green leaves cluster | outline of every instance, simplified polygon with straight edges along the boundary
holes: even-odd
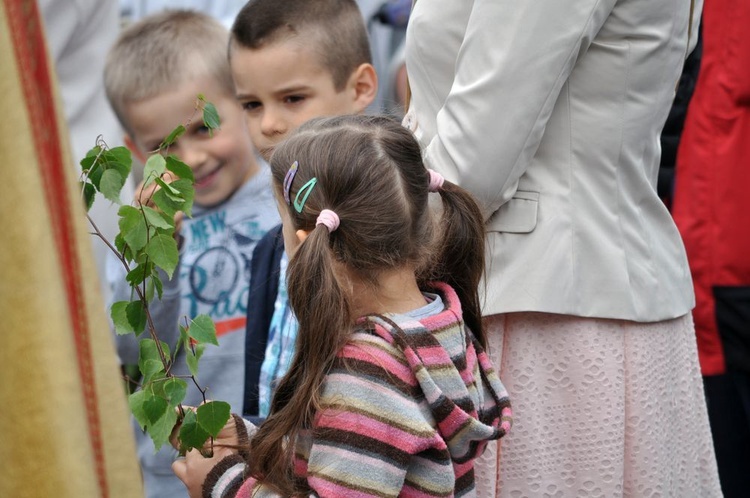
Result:
[[[194,197],[193,176],[190,168],[173,155],[165,156],[157,154],[148,158],[144,168],[144,189],[155,183],[160,187],[147,199],[139,199],[140,204],[136,206],[123,205],[119,211],[119,226],[120,232],[114,240],[116,248],[133,267],[126,278],[131,285],[138,285],[148,280],[154,284],[155,289],[161,298],[161,286],[156,283],[159,267],[171,278],[178,262],[178,249],[175,237],[175,215],[181,211],[190,217]],[[161,177],[169,172],[178,178],[168,183]]]
[[[217,344],[213,322],[204,314],[194,320],[189,328],[181,327],[181,338],[171,355],[169,347],[165,342],[148,339],[140,340],[139,369],[142,375],[142,383],[141,388],[130,394],[128,400],[131,411],[141,428],[150,435],[157,450],[163,445],[167,444],[176,425],[181,422],[179,437],[183,450],[202,447],[210,437],[216,437],[230,417],[230,404],[220,401],[213,401],[203,404],[196,410],[184,410],[180,405],[187,394],[188,382],[184,379],[169,374],[168,367],[173,363],[180,348],[185,348],[187,353],[186,358],[193,380],[197,374],[197,362],[205,348],[206,342],[197,343],[194,336],[205,335],[210,343]],[[164,355],[170,359],[166,369],[163,360]]]
[[[131,170],[132,164],[132,158],[129,150],[125,147],[109,148],[99,139],[97,145],[88,152],[86,156],[80,162],[84,176],[81,182],[81,188],[86,208],[90,209],[93,204],[96,193],[99,192],[112,202],[121,204],[119,195]]]
[[[218,345],[214,323],[208,315],[200,315],[180,327],[180,336],[177,344],[170,345],[159,339],[149,313],[149,304],[155,297],[162,298],[162,275],[172,278],[177,267],[179,254],[176,238],[176,216],[179,212],[191,217],[194,195],[194,178],[191,168],[169,152],[169,148],[186,132],[186,126],[178,125],[144,164],[142,192],[150,192],[149,198],[140,198],[132,205],[123,205],[119,195],[132,169],[132,153],[125,147],[110,148],[100,139],[80,162],[82,170],[81,191],[87,210],[91,207],[97,194],[119,205],[119,232],[112,243],[105,241],[118,257],[127,270],[126,278],[133,291],[131,300],[114,303],[111,308],[111,317],[117,334],[133,334],[140,337],[145,330],[149,333],[139,341],[139,360],[140,388],[128,396],[129,406],[138,423],[151,437],[157,450],[167,442],[177,424],[181,423],[179,435],[184,450],[203,447],[208,438],[216,437],[229,419],[230,406],[222,401],[205,402],[205,390],[197,384],[198,362],[208,344]],[[219,128],[219,117],[214,106],[200,94],[196,101],[196,110],[202,110],[204,124],[212,131]],[[203,394],[204,402],[197,410],[185,410],[181,404],[187,393],[189,379]],[[169,372],[182,350],[191,376],[178,377]],[[103,237],[94,224],[96,235]]]

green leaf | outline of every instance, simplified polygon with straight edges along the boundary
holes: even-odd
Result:
[[[100,170],[105,171],[112,170],[116,171],[123,180],[129,176],[131,170],[132,158],[129,150],[125,147],[117,147],[113,149],[106,150],[98,157],[98,162],[101,167]]]
[[[94,164],[95,164],[96,158],[92,156],[87,156],[82,159],[79,163],[83,174],[88,174]]]
[[[173,237],[162,234],[158,234],[149,241],[145,250],[148,255],[156,265],[164,270],[171,280],[173,273],[177,266],[179,255],[177,244]]]
[[[151,199],[156,206],[160,210],[170,217],[174,217],[177,212],[181,210],[184,202],[180,201],[176,201],[171,198],[164,189],[158,189],[153,195]]]
[[[179,341],[180,343],[184,344],[185,347],[188,348],[190,347],[190,338],[189,336],[187,327],[183,326],[184,325],[179,325],[180,338]]]
[[[103,156],[109,167],[116,167],[126,178],[129,174],[132,166],[132,155],[129,149],[124,146],[120,146],[107,150]]]
[[[167,215],[173,217],[179,211],[183,211],[187,216],[191,216],[193,200],[194,200],[194,189],[192,180],[186,179],[179,179],[169,184],[169,188],[163,188],[158,190],[153,194],[152,199],[153,203],[163,212]],[[157,179],[157,183],[161,181],[164,185],[168,185],[163,181]]]
[[[139,343],[139,369],[143,375],[143,384],[147,383],[155,377],[162,374],[165,370],[165,366],[160,355],[153,339],[142,339]],[[170,357],[169,348],[165,342],[161,341],[160,342],[166,359]]]
[[[115,332],[119,335],[123,335],[135,332],[130,323],[127,316],[127,306],[132,303],[128,301],[119,301],[112,304],[110,311],[111,318],[115,327]]]
[[[95,146],[89,150],[88,150],[84,158],[79,161],[79,163],[84,173],[88,171],[94,163],[97,157],[101,151],[101,146]]]
[[[174,229],[174,223],[173,219],[170,224],[169,218],[164,216],[159,212],[154,209],[147,206],[141,206],[146,219],[147,225],[163,229]]]
[[[136,263],[142,266],[146,266],[150,261],[148,256],[145,252],[145,250],[142,250],[142,251],[138,253],[136,259]],[[149,264],[147,269],[148,275],[146,275],[147,278],[151,273],[151,272],[153,268],[153,264]]]
[[[150,155],[144,166],[143,179],[144,177],[144,187],[149,185],[159,178],[166,170],[166,162],[164,157],[160,154]]]
[[[185,126],[181,124],[174,129],[164,140],[159,147],[160,150],[170,146],[182,135],[184,134],[186,130]]]
[[[160,419],[147,430],[148,433],[151,437],[154,443],[155,449],[157,451],[165,444],[169,443],[169,438],[174,428],[177,421],[177,415],[176,410],[168,409]]]
[[[180,192],[170,184],[166,182],[160,178],[155,178],[155,182],[163,189],[166,190],[166,193],[176,200],[180,202],[184,200],[180,197]]]
[[[115,237],[114,242],[115,246],[118,251],[119,252],[124,255],[124,252],[127,247],[127,244],[124,239],[121,233],[118,233]]]
[[[192,217],[192,207],[194,200],[194,188],[192,180],[186,179],[179,179],[170,184],[172,187],[179,191],[179,194],[185,201],[180,205],[179,210],[183,211],[188,217]]]
[[[154,424],[165,415],[166,411],[171,409],[168,404],[166,399],[157,396],[153,396],[146,399],[143,404],[143,410],[150,424]]]
[[[198,407],[197,412],[197,420],[200,427],[201,427],[213,437],[216,437],[221,430],[226,424],[229,419],[231,409],[228,403],[221,401],[212,401]]]
[[[123,177],[120,172],[115,169],[108,169],[103,172],[99,185],[101,193],[109,200],[118,204],[121,203],[119,195],[126,181],[126,177]]]
[[[153,278],[149,278],[144,282],[146,282],[145,291],[145,297],[147,302],[152,302],[154,298],[155,290],[153,280]]]
[[[98,156],[88,156],[81,161],[81,166],[87,173],[89,179],[98,191],[103,192],[104,188],[111,192],[114,186],[120,183],[124,184],[131,170],[132,159],[129,150],[124,147],[117,147],[113,149],[105,150],[97,149],[100,151]],[[102,180],[108,171],[112,171],[108,175],[107,184],[102,184]],[[118,195],[122,187],[117,188]],[[113,180],[117,177],[122,180]]]
[[[163,294],[163,284],[161,280],[158,276],[154,276],[156,277],[152,277],[151,281],[154,285],[158,298],[161,299]]]
[[[83,192],[84,201],[86,210],[89,211],[93,205],[95,198],[96,192],[96,188],[91,183],[87,182],[80,182],[81,187]]]
[[[160,300],[162,298],[163,290],[163,286],[158,269],[156,267],[153,263],[149,263],[152,270],[150,277],[146,281],[146,299],[148,303],[152,302],[155,296],[155,292]]]
[[[126,274],[126,280],[131,286],[135,286],[139,285],[145,281],[148,276],[152,273],[153,264],[154,263],[150,262],[140,264]]]
[[[146,383],[152,380],[155,375],[165,372],[164,366],[161,360],[155,360],[151,359],[147,360],[142,360],[142,358],[139,362],[139,369],[143,377],[143,382]]]
[[[186,363],[190,371],[192,376],[197,376],[198,370],[198,363],[205,349],[205,344],[198,344],[191,347],[187,347],[186,352]]]
[[[190,448],[201,448],[211,435],[198,424],[196,412],[188,409],[185,414],[179,433],[179,437],[182,447],[186,450]]]
[[[209,316],[205,314],[201,314],[191,321],[188,331],[190,337],[198,343],[210,343],[218,346],[218,343],[216,335],[215,324]]]
[[[143,166],[143,176],[144,182],[143,186],[146,187],[153,183],[162,176],[166,170],[167,172],[167,162],[161,154],[155,154],[148,158]]]
[[[166,394],[164,390],[164,384],[169,378],[164,370],[160,371],[162,372],[156,374],[152,377],[148,383],[144,383],[143,386],[144,389],[149,389],[153,394],[153,395],[161,397],[165,399],[167,398]]]
[[[145,246],[148,239],[148,228],[143,214],[139,209],[128,205],[120,207],[118,214],[120,218],[118,224],[124,240],[132,250],[137,252]]]
[[[157,360],[161,361],[161,356],[159,355],[159,351],[154,340],[149,338],[139,340],[139,357],[143,360]],[[163,341],[160,341],[162,349],[166,357],[169,357],[169,347],[167,343]]]
[[[128,323],[137,336],[141,334],[145,329],[147,321],[147,314],[142,302],[138,300],[129,303],[126,307],[126,314]]]
[[[170,154],[166,159],[166,168],[180,178],[190,180],[192,183],[194,180],[194,176],[192,170],[189,166],[174,155]]]
[[[143,405],[148,396],[146,392],[142,390],[138,390],[128,396],[128,402],[131,412],[142,430],[144,430],[148,423],[148,418],[143,408]]]
[[[220,119],[216,107],[211,103],[204,100],[203,113],[203,122],[206,127],[212,132],[220,128]]]
[[[169,405],[173,408],[177,407],[185,398],[187,390],[187,382],[182,379],[174,378],[169,378],[164,384],[164,389]]]
[[[85,165],[89,167],[87,171],[88,178],[96,188],[98,192],[100,189],[100,182],[102,175],[105,170],[105,167],[102,161],[102,155],[105,153],[102,150],[99,155],[84,159]],[[81,167],[85,167],[83,163]]]

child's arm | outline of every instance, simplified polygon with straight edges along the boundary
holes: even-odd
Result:
[[[406,386],[413,381],[413,375],[408,365],[391,353],[385,352],[382,341],[369,335],[365,341],[353,343],[344,348],[340,358],[326,378],[321,401],[321,409],[316,416],[311,445],[299,444],[298,453],[307,454],[307,482],[312,490],[311,497],[349,497],[356,490],[357,496],[368,497],[399,496],[414,455],[442,443],[440,436],[425,418],[418,402]],[[206,479],[202,497],[207,498],[276,498],[280,496],[253,478],[248,478],[234,495],[225,491],[225,483],[236,483],[246,468],[236,456],[222,460]],[[305,463],[297,461],[295,465],[298,469]]]
[[[213,456],[206,458],[197,450],[192,450],[186,454],[185,458],[176,460],[172,465],[172,469],[175,474],[185,485],[191,498],[209,497],[214,498],[228,498],[238,496],[237,491],[243,483],[248,455],[249,441],[256,428],[253,423],[233,414],[228,423],[214,440],[213,447]]]
[[[416,384],[411,370],[401,355],[397,354],[378,338],[369,336],[363,340],[351,343],[344,348],[337,362],[327,376],[321,402],[321,411],[316,415],[313,439],[307,463],[307,482],[318,496],[333,497],[351,496],[355,489],[358,496],[399,496],[407,482],[407,472],[415,463],[415,455],[442,443],[440,436],[425,417],[414,391]]]

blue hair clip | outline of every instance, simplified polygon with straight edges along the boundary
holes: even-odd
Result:
[[[284,199],[287,205],[291,205],[290,193],[292,184],[296,175],[299,165],[297,160],[291,166],[286,175],[284,180],[283,187],[283,191]]]
[[[297,193],[295,197],[294,203],[294,207],[297,212],[301,214],[305,203],[311,193],[313,188],[317,182],[317,178],[313,177],[300,188]],[[303,197],[300,200],[300,195]]]

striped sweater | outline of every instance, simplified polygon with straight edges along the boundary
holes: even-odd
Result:
[[[360,319],[351,339],[338,355],[338,360],[324,381],[321,409],[316,416],[313,430],[298,439],[295,472],[306,479],[315,497],[421,497],[475,496],[473,462],[483,451],[487,441],[502,437],[510,429],[511,415],[509,399],[486,354],[463,324],[460,304],[454,291],[447,285],[435,283],[435,289],[442,297],[445,306],[442,312],[419,321],[403,315],[368,316]],[[204,497],[214,498],[235,497],[240,498],[277,496],[253,478],[242,481],[245,470],[243,457],[236,455],[220,462],[204,483]]]

